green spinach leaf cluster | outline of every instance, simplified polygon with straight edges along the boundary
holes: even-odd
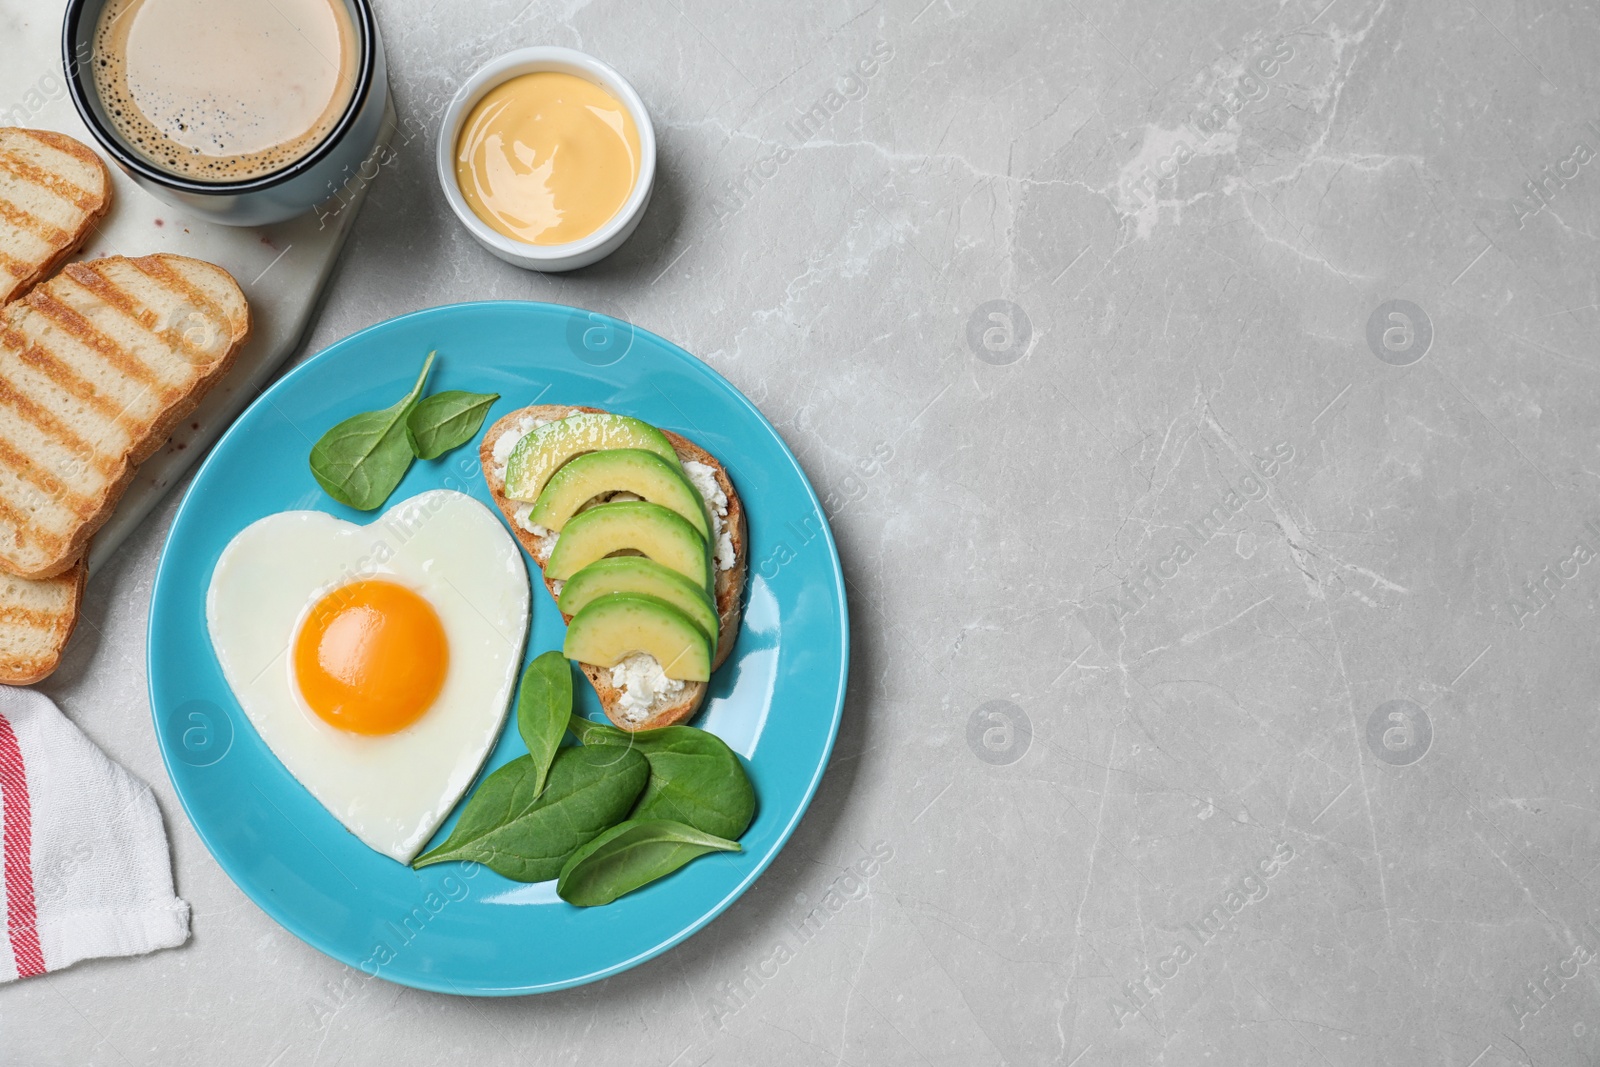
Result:
[[[576,906],[603,905],[665,876],[706,853],[741,851],[737,839],[749,826],[757,809],[754,790],[739,757],[713,734],[686,725],[631,733],[572,714],[571,666],[558,650],[538,656],[523,674],[517,704],[517,724],[529,752],[493,772],[475,789],[447,841],[413,861],[414,868],[454,860],[478,862],[511,879],[528,882],[557,878],[557,895]],[[569,731],[581,744],[563,745]]]
[[[432,460],[472,440],[499,394],[481,394],[452,389],[423,398],[423,388],[436,354],[430,352],[412,389],[394,405],[379,411],[361,413],[342,421],[322,435],[310,452],[310,468],[315,479],[332,498],[359,510],[373,510],[381,506],[399,484],[415,458]]]

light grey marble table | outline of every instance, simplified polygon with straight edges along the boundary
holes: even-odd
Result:
[[[1600,291],[1600,114],[1597,10],[1584,2],[1286,0],[1282,3],[902,0],[741,7],[701,0],[578,3],[393,0],[380,11],[406,142],[374,185],[305,352],[392,315],[455,300],[529,297],[608,309],[683,344],[732,380],[779,426],[830,504],[855,618],[852,682],[837,750],[811,811],[780,859],[742,901],[685,945],[622,976],[576,991],[511,1001],[454,1000],[368,980],[294,939],[233,888],[187,825],[156,754],[144,689],[145,611],[172,499],[91,584],[81,635],[46,690],[107,751],[155,787],[171,831],[179,889],[194,909],[192,943],[145,959],[94,962],[0,990],[0,1060],[7,1064],[1059,1064],[1567,1065],[1600,1062],[1600,875],[1596,629],[1600,616]],[[663,153],[658,194],[638,235],[610,262],[566,278],[526,274],[488,257],[447,213],[431,169],[435,118],[458,82],[492,53],[537,41],[582,47],[624,70],[654,110]],[[885,857],[864,880],[846,869],[874,851]]]

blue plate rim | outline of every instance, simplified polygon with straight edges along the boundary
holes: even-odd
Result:
[[[745,878],[693,922],[639,954],[588,974],[531,986],[463,989],[451,981],[437,982],[377,974],[393,984],[449,995],[509,997],[554,992],[589,984],[632,969],[664,953],[704,928],[742,896],[777,858],[808,811],[828,767],[841,723],[850,669],[850,629],[848,591],[829,519],[811,481],[781,433],[747,396],[711,366],[672,341],[630,322],[630,329],[653,337],[739,400],[770,434],[798,475],[821,523],[841,613],[840,664],[837,694],[822,755],[789,822],[781,828],[774,843]],[[222,859],[173,774],[173,759],[161,730],[155,679],[157,606],[166,587],[163,580],[172,563],[169,553],[171,534],[197,504],[194,491],[210,467],[229,446],[247,417],[292,381],[322,364],[338,359],[343,348],[369,335],[407,321],[447,312],[536,308],[597,314],[588,309],[542,301],[496,300],[435,305],[385,319],[343,336],[285,372],[258,395],[215,442],[192,474],[163,540],[148,607],[145,663],[152,724],[164,769],[187,819],[209,854],[234,885],[261,910],[298,939],[348,967],[358,966],[326,941],[298,927],[293,918],[269,898],[261,899],[241,882],[230,862]]]

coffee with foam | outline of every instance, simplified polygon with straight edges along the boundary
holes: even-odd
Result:
[[[163,170],[195,181],[219,183],[246,181],[275,173],[311,153],[336,127],[354,96],[361,52],[354,24],[343,0],[110,0],[102,11],[94,36],[92,59],[96,87],[110,120],[129,147]]]

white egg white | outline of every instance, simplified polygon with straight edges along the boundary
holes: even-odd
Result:
[[[317,511],[290,511],[267,516],[245,528],[226,546],[212,575],[207,598],[207,627],[225,678],[248,719],[285,768],[341,823],[370,847],[405,864],[414,858],[459,801],[497,739],[514,689],[528,627],[530,590],[519,547],[489,508],[460,492],[434,490],[411,497],[363,527]],[[449,665],[442,692],[427,712],[413,725],[390,735],[358,735],[334,728],[308,709],[293,680],[292,646],[302,620],[323,594],[353,581],[375,578],[396,581],[423,596],[439,614],[448,644]]]

